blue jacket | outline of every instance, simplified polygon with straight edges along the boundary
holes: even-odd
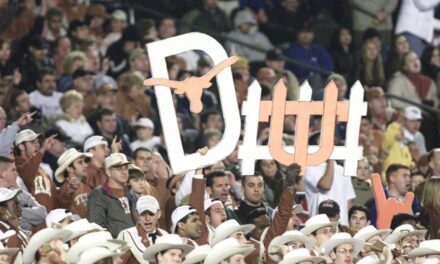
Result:
[[[377,214],[377,210],[375,202],[373,201],[370,208],[371,225],[372,225],[376,226]],[[415,196],[412,205],[412,210],[414,214],[418,213],[422,211],[422,208]],[[387,198],[391,197],[391,195],[387,189],[385,187],[384,189],[385,197]]]
[[[321,46],[317,44],[313,44],[307,49],[303,47],[297,43],[293,43],[283,52],[286,56],[304,63],[331,71],[333,70],[333,63],[331,57],[327,51]],[[316,73],[311,70],[301,67],[294,65],[288,64],[287,67],[289,70],[293,71],[299,80],[301,82],[308,77]]]

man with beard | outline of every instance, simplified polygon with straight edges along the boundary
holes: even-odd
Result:
[[[195,241],[201,237],[202,233],[202,228],[203,224],[198,213],[196,209],[192,207],[187,205],[182,205],[184,206],[177,207],[172,214],[172,225],[171,232],[180,236],[180,237],[188,239],[188,245],[199,246]]]
[[[65,152],[59,157],[58,162],[59,166],[55,173],[55,178],[60,182],[64,182],[64,183],[60,190],[59,201],[60,206],[67,209],[73,213],[78,215],[82,218],[87,217],[87,202],[88,196],[92,189],[82,181],[87,175],[87,169],[88,165],[85,161],[86,158],[90,158],[89,154],[82,153],[73,148],[71,148]]]

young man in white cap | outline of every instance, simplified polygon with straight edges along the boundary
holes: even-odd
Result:
[[[146,249],[143,254],[143,258],[150,263],[164,264],[177,263],[182,263],[183,259],[194,247],[186,244],[182,238],[175,234],[169,234],[158,238],[155,244]]]
[[[192,207],[187,205],[182,205],[184,206],[177,207],[172,214],[172,227],[171,229],[172,233],[178,234],[179,236],[188,240],[188,244],[195,246],[199,245],[194,241],[198,239],[202,236],[202,228],[203,224],[200,218],[199,214],[196,209]]]
[[[354,238],[353,239],[349,233],[341,232],[343,233],[337,233],[331,237],[328,241],[321,245],[320,252],[327,256],[329,256],[333,259],[333,263],[338,264],[351,264],[355,263],[354,260],[357,256],[364,245],[364,241],[360,239]]]
[[[418,147],[421,156],[427,152],[426,148],[425,139],[424,135],[420,131],[421,123],[423,118],[421,109],[415,106],[407,106],[404,110],[404,118],[403,129],[404,143],[415,142]]]
[[[154,129],[155,127],[153,121],[151,119],[144,117],[146,118],[141,118],[137,120],[133,126],[136,132],[136,140],[131,143],[130,146],[132,151],[135,151],[137,148],[142,147],[148,148],[148,149],[152,150],[156,149],[154,148],[161,143],[160,137],[156,136],[154,136]]]
[[[331,222],[328,217],[325,214],[315,215],[305,222],[305,227],[300,231],[304,234],[312,237],[316,240],[316,244],[312,250],[312,255],[319,256],[320,252],[320,246],[326,242],[332,236],[336,233],[336,229],[339,223],[340,222]]]
[[[118,239],[124,240],[130,248],[130,250],[122,256],[124,263],[136,263],[137,260],[140,263],[145,263],[142,255],[145,249],[156,243],[158,237],[169,234],[164,230],[158,228],[158,222],[162,214],[160,210],[159,203],[155,197],[146,195],[139,198],[136,205],[136,210],[139,216],[138,222],[136,226],[124,230],[119,234]]]
[[[117,237],[120,231],[135,226],[136,222],[132,211],[135,206],[130,204],[127,195],[128,190],[125,186],[128,180],[128,164],[130,164],[125,155],[121,153],[114,153],[105,159],[105,166],[108,177],[101,186],[99,186],[92,191],[89,196],[87,205],[88,211],[88,215],[87,217],[90,222],[94,222],[103,227],[109,230],[113,237]]]
[[[0,231],[4,233],[11,231],[15,232],[15,234],[4,241],[3,244],[8,248],[19,248],[21,251],[25,249],[28,243],[28,237],[23,231],[20,227],[20,220],[22,209],[18,201],[17,194],[21,191],[17,189],[12,190],[5,188],[0,188]],[[16,255],[12,259],[12,264],[15,259]]]
[[[219,225],[227,220],[227,218],[225,210],[222,202],[218,199],[214,198],[211,198],[204,201],[204,209],[207,228],[209,233],[208,237],[208,241],[211,241],[214,231]]]
[[[92,190],[90,187],[83,182],[87,175],[87,166],[86,159],[91,157],[88,153],[82,153],[73,148],[70,148],[61,155],[58,160],[58,164],[59,166],[55,173],[55,177],[58,182],[62,182],[63,184],[59,192],[59,206],[67,209],[83,218],[87,217],[87,202],[88,196]]]
[[[18,173],[23,180],[26,187],[35,198],[41,205],[45,206],[47,211],[50,211],[57,208],[57,194],[55,186],[52,180],[40,166],[44,153],[53,145],[55,135],[52,136],[45,139],[42,147],[40,149],[40,145],[39,141],[40,135],[29,129],[25,129],[18,133],[15,138],[15,161]]]
[[[84,143],[83,149],[85,153],[86,152],[93,154],[87,169],[87,176],[84,181],[88,185],[93,189],[102,184],[106,180],[107,176],[105,170],[104,163],[105,159],[110,153],[108,146],[108,142],[101,136],[90,136]]]

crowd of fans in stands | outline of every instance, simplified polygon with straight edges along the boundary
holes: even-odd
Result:
[[[0,0],[0,263],[128,263],[201,263],[212,264],[301,263],[440,263],[440,125],[438,111],[440,99],[440,21],[436,19],[439,0],[204,0],[167,1],[149,0],[140,4],[166,16],[147,16],[135,8],[113,1],[47,0]],[[164,142],[154,88],[142,84],[151,74],[146,44],[193,31],[207,32],[222,43],[229,55],[237,55],[241,59],[231,66],[239,107],[245,101],[249,85],[256,79],[262,87],[262,100],[271,100],[272,89],[278,80],[283,80],[288,88],[287,100],[297,100],[301,84],[307,80],[313,89],[313,100],[322,100],[325,86],[333,80],[338,89],[338,101],[348,100],[351,86],[359,79],[365,91],[369,114],[361,119],[359,143],[363,148],[363,158],[359,161],[356,176],[345,176],[343,166],[333,159],[307,168],[301,178],[299,165],[283,166],[274,160],[258,160],[255,175],[241,175],[237,148],[224,160],[205,168],[180,174],[172,174],[167,153],[174,150]],[[214,85],[202,93],[203,113],[195,114],[190,111],[190,102],[183,94],[172,95],[184,152],[204,154],[221,140],[224,127],[218,88]],[[371,188],[372,173],[381,174],[385,195],[403,203],[409,192],[416,194],[410,211],[394,215],[389,229],[376,228],[378,212]],[[191,76],[203,76],[213,67],[211,59],[202,52],[195,50],[167,57],[169,79],[182,81]],[[296,116],[284,116],[284,141],[287,146],[295,143]],[[308,144],[320,145],[321,116],[312,116]],[[263,122],[259,124],[257,144],[268,144],[270,125]],[[346,123],[336,122],[335,145],[345,145]],[[314,66],[303,67],[293,61]]]

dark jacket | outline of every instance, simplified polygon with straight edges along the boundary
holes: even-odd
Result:
[[[119,199],[112,195],[110,187],[108,185],[108,181],[104,181],[103,185],[97,187],[89,194],[87,206],[88,210],[88,220],[108,229],[108,230],[112,235],[115,239],[121,230],[127,229],[136,225],[136,221],[133,212],[135,208],[135,204],[130,204],[131,216],[127,215],[124,210]]]

